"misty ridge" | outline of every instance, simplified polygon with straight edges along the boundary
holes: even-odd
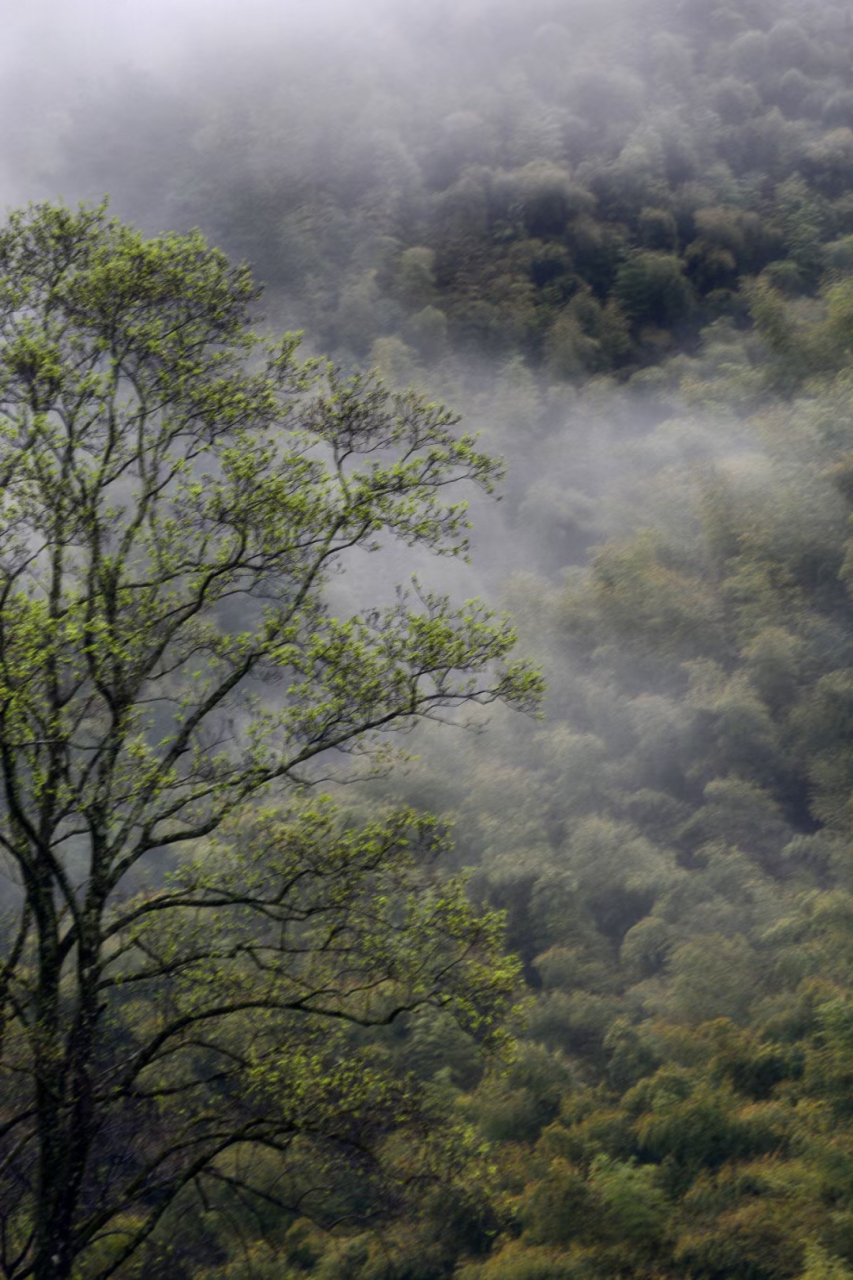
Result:
[[[41,3],[9,15],[0,86],[7,129],[0,145],[0,202],[110,200],[109,212],[153,235],[196,228],[263,283],[262,330],[303,330],[302,348],[448,405],[506,467],[498,501],[470,490],[471,562],[395,545],[354,560],[326,591],[333,615],[391,602],[412,577],[456,600],[481,596],[514,617],[520,654],[541,664],[548,685],[541,717],[467,706],[453,724],[421,724],[402,742],[411,756],[374,781],[331,788],[353,830],[394,804],[435,815],[453,837],[440,856],[441,877],[464,873],[470,902],[505,914],[504,946],[522,965],[503,1054],[483,1056],[476,1027],[426,1006],[384,1028],[342,1033],[335,1050],[384,1063],[423,1092],[422,1147],[407,1165],[411,1131],[384,1119],[380,1148],[397,1170],[397,1199],[355,1165],[335,1180],[314,1151],[254,1165],[255,1199],[235,1195],[240,1151],[212,1194],[188,1190],[116,1272],[106,1243],[80,1263],[79,1277],[160,1275],[189,1280],[661,1280],[851,1280],[853,1272],[851,1057],[853,1034],[853,8],[817,0],[472,0],[174,4]],[[170,855],[152,863],[154,883],[183,864]]]

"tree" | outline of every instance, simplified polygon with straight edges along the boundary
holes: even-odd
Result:
[[[671,328],[686,320],[692,305],[691,288],[684,276],[683,266],[675,255],[657,252],[637,252],[630,255],[618,270],[614,291],[618,300],[633,323],[637,325],[650,324]]]
[[[416,585],[389,604],[341,621],[326,606],[323,587],[351,552],[378,549],[384,536],[446,556],[466,553],[465,504],[446,501],[445,487],[463,478],[490,490],[500,470],[442,408],[296,356],[297,339],[264,343],[249,328],[258,291],[245,267],[233,268],[196,233],[147,239],[96,209],[42,205],[13,215],[0,239],[0,845],[11,881],[0,981],[0,1268],[10,1280],[112,1275],[194,1184],[251,1184],[251,1150],[280,1159],[296,1151],[321,1184],[333,1150],[375,1151],[393,1119],[413,1114],[405,1085],[394,1090],[364,1044],[343,1029],[389,1023],[402,1009],[442,1005],[482,1036],[512,982],[512,966],[500,965],[495,919],[477,920],[459,885],[429,887],[423,855],[438,844],[425,821],[399,814],[361,834],[343,831],[322,808],[286,822],[282,800],[353,755],[373,769],[388,765],[388,732],[469,702],[535,705],[541,682],[523,663],[505,661],[514,639],[510,624],[475,601],[459,609]],[[278,1172],[253,1191],[266,1199],[306,1193]]]

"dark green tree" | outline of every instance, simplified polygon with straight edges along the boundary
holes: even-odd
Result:
[[[623,263],[617,274],[614,293],[632,322],[637,326],[650,324],[664,328],[671,328],[685,321],[691,311],[692,299],[690,286],[685,278],[682,265],[675,255],[657,252],[635,252]]]

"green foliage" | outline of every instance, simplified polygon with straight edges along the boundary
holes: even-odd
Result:
[[[235,254],[247,256],[309,323],[323,347],[364,360],[373,342],[400,334],[421,351],[410,329],[414,317],[433,307],[446,318],[448,342],[424,340],[425,358],[446,360],[460,347],[510,355],[516,350],[562,377],[578,378],[653,362],[667,343],[693,343],[699,328],[721,315],[743,318],[742,287],[761,270],[786,294],[812,294],[839,255],[827,249],[852,231],[844,207],[850,169],[850,95],[844,80],[844,30],[835,10],[779,0],[752,8],[658,6],[650,21],[617,0],[603,27],[583,4],[558,12],[540,0],[522,22],[513,7],[486,20],[478,8],[442,25],[417,11],[383,14],[380,37],[365,43],[357,58],[334,36],[322,62],[314,58],[300,31],[255,50],[238,93],[202,94],[199,76],[187,76],[165,112],[152,85],[137,77],[96,88],[64,114],[32,103],[34,145],[17,160],[22,186],[37,179],[90,197],[112,182],[123,209],[142,208],[153,225],[200,223]],[[619,302],[634,329],[602,349],[548,337],[575,289],[589,289],[602,307]],[[233,50],[227,68],[209,54],[203,82],[235,84],[243,68]],[[569,254],[557,290],[545,267],[529,268],[544,246]],[[404,92],[385,52],[416,47]],[[476,72],[482,58],[489,83]]]
[[[691,298],[689,286],[683,277],[683,268],[674,255],[648,252],[637,252],[620,268],[615,281],[615,295],[635,325],[651,324],[665,329],[677,326],[687,318],[691,308]]]
[[[845,725],[851,617],[847,580],[851,488],[847,479],[851,426],[844,340],[845,288],[837,282],[805,306],[757,285],[755,310],[769,302],[808,388],[753,386],[745,415],[743,369],[749,359],[766,372],[767,350],[755,338],[713,328],[695,357],[672,359],[656,375],[662,421],[625,444],[631,477],[607,478],[584,519],[607,519],[619,532],[555,584],[526,575],[513,585],[554,687],[548,727],[486,744],[474,762],[448,765],[428,750],[419,769],[434,779],[467,768],[468,792],[455,806],[459,844],[478,865],[477,892],[496,905],[509,906],[532,996],[517,1035],[567,1061],[572,1073],[546,1107],[518,1078],[485,1082],[474,1091],[471,1110],[493,1147],[513,1226],[471,1270],[631,1277],[738,1274],[796,1279],[812,1265],[841,1273],[850,1268],[849,866],[849,752]],[[592,386],[572,402],[593,436],[602,430]],[[539,479],[529,488],[529,510],[541,513],[550,492]],[[672,389],[695,391],[699,407],[690,418]],[[604,401],[618,422],[619,400]]]
[[[387,1147],[394,1128],[414,1124],[427,1103],[424,1092],[368,1032],[425,1006],[441,1009],[475,1040],[487,1039],[515,983],[515,962],[500,959],[500,920],[473,912],[462,884],[429,874],[442,838],[431,821],[404,811],[348,832],[328,809],[262,810],[353,756],[371,772],[388,768],[388,732],[465,703],[536,704],[542,681],[526,665],[504,661],[515,639],[509,623],[474,600],[460,609],[416,584],[384,607],[336,618],[324,599],[324,585],[354,549],[377,550],[385,539],[451,557],[467,551],[464,504],[445,501],[445,486],[465,478],[490,491],[500,470],[441,407],[356,374],[347,379],[321,361],[296,362],[297,339],[262,342],[248,326],[258,287],[196,233],[148,239],[96,209],[41,205],[13,215],[0,236],[0,551],[2,851],[18,882],[3,938],[0,1263],[13,1280],[110,1275],[149,1243],[155,1257],[174,1214],[207,1185],[279,1211],[317,1201],[316,1212],[371,1212],[384,1163],[404,1186],[411,1175]]]
[[[68,113],[52,163],[66,190],[92,151],[126,203],[144,198],[152,225],[202,223],[272,282],[272,314],[297,314],[317,345],[376,366],[388,385],[296,362],[295,347],[241,346],[254,286],[193,236],[150,242],[115,228],[57,291],[46,277],[8,299],[4,375],[32,444],[10,479],[8,554],[45,575],[59,521],[80,515],[66,549],[69,586],[54,617],[46,589],[3,596],[7,755],[27,804],[101,802],[149,840],[150,878],[114,882],[104,1024],[130,1056],[177,1017],[191,1019],[139,1073],[152,1097],[134,1097],[94,1144],[102,1200],[150,1167],[162,1138],[250,1112],[259,1138],[220,1155],[175,1200],[124,1275],[309,1275],[355,1280],[524,1280],[841,1279],[853,1270],[850,1030],[853,473],[850,36],[842,6],[781,0],[643,5],[409,8],[349,57],[330,37],[319,60],[294,38],[255,64],[238,109],[187,86],[169,114],[168,162],[152,94],[131,86]],[[399,539],[415,552],[465,553],[465,513],[441,495],[454,477],[489,487],[499,470],[441,409],[401,390],[411,380],[469,402],[493,447],[515,458],[504,505],[482,540],[498,548],[490,573],[536,564],[504,589],[551,683],[544,725],[507,723],[462,744],[420,729],[406,773],[384,782],[386,729],[463,700],[533,702],[538,686],[527,671],[504,666],[511,630],[476,604],[461,610],[420,588],[354,618],[320,594],[322,576],[352,547]],[[97,591],[83,584],[98,450],[63,471],[63,413],[97,439],[97,420],[140,421],[142,398],[178,463],[164,520],[143,521],[123,561],[113,532],[138,494],[140,466],[113,475]],[[156,635],[204,580],[208,603],[133,702],[111,789],[86,771],[119,674],[130,688]],[[375,775],[341,819],[321,805],[232,818],[244,794],[330,768],[329,746]],[[62,1010],[71,1009],[86,975],[76,951],[89,848],[58,828]],[[5,1052],[30,1071],[38,1045],[17,1011],[34,1009],[35,918],[7,936]],[[93,1277],[140,1234],[164,1183],[151,1176],[142,1205],[121,1206],[88,1251]],[[168,770],[166,752],[217,684],[257,655],[257,666]],[[241,537],[257,580],[257,602],[232,606],[223,566]],[[529,990],[500,1035],[516,968],[501,957],[499,910]],[[246,1001],[259,990],[288,1004],[205,1021],[220,994]],[[401,22],[418,24],[418,54],[389,74],[377,51],[408,48]],[[478,1044],[509,1032],[516,1055],[484,1072]],[[127,359],[112,400],[104,377],[112,322]],[[54,250],[48,233],[13,269],[29,281]],[[43,490],[41,543],[15,520]],[[33,298],[51,296],[51,323],[16,325]],[[9,1253],[27,1247],[24,1211],[13,1224],[3,1195]],[[426,805],[454,824],[455,850],[418,813]],[[215,841],[202,829],[221,798],[229,820]],[[161,598],[147,576],[155,561],[172,576]],[[70,702],[51,702],[51,654]],[[299,1209],[339,1225],[327,1236],[292,1212]],[[166,870],[172,926],[157,918]],[[51,774],[57,725],[68,751]],[[203,539],[217,570],[202,580]],[[141,119],[136,149],[125,121]]]

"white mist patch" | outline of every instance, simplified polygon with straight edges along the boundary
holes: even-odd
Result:
[[[0,58],[4,65],[60,63],[66,71],[98,75],[109,65],[123,64],[150,69],[162,68],[175,58],[188,59],[214,42],[235,49],[280,38],[296,38],[308,31],[336,40],[362,31],[365,24],[400,6],[397,0],[289,0],[243,0],[139,0],[119,5],[106,0],[36,0],[16,13],[4,14],[4,51]]]

